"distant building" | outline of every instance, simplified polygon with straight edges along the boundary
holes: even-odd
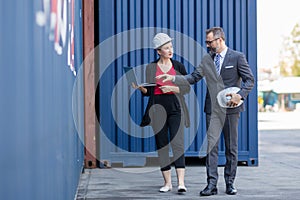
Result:
[[[299,109],[300,101],[300,77],[285,77],[277,80],[271,81],[268,80],[258,81],[258,90],[260,98],[263,98],[263,104],[259,106],[261,106],[266,109],[270,109],[276,111],[276,110],[287,111],[291,111],[297,109]]]

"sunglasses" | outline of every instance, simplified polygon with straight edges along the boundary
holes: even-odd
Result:
[[[212,42],[221,38],[216,38],[210,41],[205,41],[206,44],[211,45]]]

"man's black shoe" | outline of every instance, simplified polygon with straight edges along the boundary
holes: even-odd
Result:
[[[210,184],[208,185],[207,185],[205,189],[200,192],[200,196],[208,196],[215,195],[217,194],[217,190],[216,186]]]
[[[236,195],[237,193],[237,191],[232,184],[228,184],[227,186],[226,184],[226,194],[231,195]]]

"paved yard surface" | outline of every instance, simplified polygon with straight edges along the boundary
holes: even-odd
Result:
[[[186,168],[186,185],[188,192],[183,195],[178,195],[176,191],[176,177],[175,170],[172,168],[173,187],[173,191],[166,193],[159,193],[158,191],[163,182],[161,174],[157,167],[129,168],[96,169],[90,170],[86,169],[82,175],[78,189],[77,200],[81,200],[86,199],[90,200],[103,199],[111,200],[126,199],[221,199],[259,199],[263,200],[270,199],[274,200],[291,199],[299,199],[300,193],[300,112],[294,112],[292,113],[260,113],[258,118],[259,122],[259,166],[255,167],[239,166],[235,185],[238,190],[238,194],[234,196],[229,196],[225,194],[225,188],[223,176],[223,167],[219,167],[219,172],[220,176],[218,184],[219,191],[218,195],[207,197],[200,197],[198,192],[206,186],[206,180],[205,167],[202,165],[188,165]]]

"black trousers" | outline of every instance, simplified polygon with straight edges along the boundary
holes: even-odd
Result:
[[[171,163],[174,162],[175,168],[185,168],[184,147],[184,122],[179,101],[175,95],[171,94],[165,94],[163,95],[155,95],[154,99],[155,105],[150,109],[151,125],[153,129],[155,136],[156,145],[158,152],[159,159],[161,171],[171,170]],[[171,145],[173,154],[173,160],[170,159],[169,150],[169,145]]]
[[[224,136],[225,146],[225,151],[226,163],[224,169],[224,176],[226,184],[233,184],[236,175],[238,159],[238,124],[240,116],[240,112],[235,114],[226,115],[224,121],[220,115],[211,114],[213,115],[207,114],[206,117],[206,123],[208,128],[210,126],[211,130],[206,134],[214,134],[214,137],[208,137],[208,141],[209,145],[213,140],[213,144],[208,146],[212,147],[207,153],[206,161],[207,179],[207,184],[217,185],[218,177],[218,148],[220,137],[220,132],[222,131]],[[217,136],[217,138],[213,138]]]

